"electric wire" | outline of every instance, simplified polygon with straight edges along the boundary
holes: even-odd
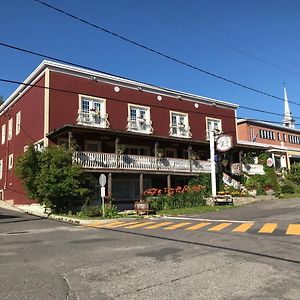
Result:
[[[40,0],[32,0],[49,8],[67,16],[99,30],[122,40],[131,44],[158,55],[167,59],[175,62],[215,78],[237,86],[268,97],[279,100],[284,101],[284,99],[280,97],[271,94],[246,85],[230,79],[224,77],[203,69],[199,67],[195,66],[180,59],[171,56],[167,54],[145,45],[128,38],[120,34],[114,32],[106,28],[99,26],[84,19],[52,5]],[[297,105],[300,105],[300,103],[297,103],[291,101],[289,102]]]
[[[10,83],[13,84],[17,84],[29,87],[35,87],[43,89],[51,90],[64,93],[75,94],[75,95],[82,94],[82,91],[69,90],[51,87],[48,87],[41,85],[29,83],[25,83],[20,81],[0,78],[0,82]],[[246,119],[250,121],[255,121],[266,122],[276,124],[282,124],[282,122],[278,122],[270,120],[258,119],[241,117],[237,117],[223,114],[210,112],[210,113],[198,111],[195,112],[195,110],[184,109],[185,112],[192,113],[197,113],[197,114],[209,116],[214,117],[218,117],[229,118],[238,120],[242,119]],[[282,114],[255,109],[250,108],[246,107],[240,107],[242,108],[252,110],[259,112],[273,114],[271,115],[283,116]],[[124,102],[128,103],[128,101],[126,100],[121,99],[109,96],[108,99],[113,100],[117,102]],[[155,104],[151,104],[151,107],[162,108],[166,109],[167,107],[160,105]],[[174,99],[180,102],[183,101],[175,98]],[[296,119],[300,119],[300,117],[293,117]],[[8,109],[8,107],[5,107],[4,110]],[[211,105],[209,104],[203,104],[206,105]],[[300,125],[300,124],[294,124],[296,125]],[[191,103],[194,101],[190,101]],[[195,102],[197,102],[196,99]]]
[[[44,54],[39,53],[29,50],[15,46],[0,42],[0,46],[3,46],[12,49],[30,54],[41,57],[57,61],[62,63],[71,65],[82,68],[112,76],[116,76],[115,75],[92,68],[82,65],[71,62],[57,58]],[[267,111],[260,109],[256,108],[252,108],[245,106],[240,105],[239,108],[243,109],[262,113],[278,116],[284,116],[283,114]],[[300,106],[300,103],[293,102],[289,100],[289,103],[293,103]],[[1,81],[6,82],[10,82],[10,80],[2,79],[1,80]],[[11,82],[11,83],[15,83],[22,84],[22,82],[12,81]],[[284,99],[277,97],[282,101],[284,101]],[[129,80],[131,80],[127,78],[121,77],[119,77]]]

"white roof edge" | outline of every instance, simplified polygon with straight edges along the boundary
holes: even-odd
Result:
[[[68,71],[73,72],[81,73],[92,76],[97,76],[101,78],[118,82],[129,85],[133,85],[159,92],[163,92],[168,93],[174,96],[180,96],[189,98],[194,101],[200,101],[232,108],[236,109],[240,105],[232,103],[215,99],[174,90],[160,87],[136,81],[112,75],[91,70],[57,62],[47,60],[43,60],[33,72],[27,77],[23,83],[28,84],[36,77],[45,69],[48,68],[51,70],[51,68],[57,68]],[[5,109],[26,86],[20,85],[7,99],[0,107],[0,113]]]
[[[237,124],[244,122],[251,122],[262,125],[270,126],[278,128],[284,130],[296,132],[300,134],[300,129],[286,127],[282,125],[271,123],[272,122],[261,121],[253,119],[238,119],[237,122]]]
[[[21,91],[28,87],[25,85],[20,84],[17,88],[4,102],[0,107],[0,113],[19,95]],[[31,73],[23,82],[24,84],[28,84],[29,83],[43,71],[46,67],[46,60],[43,60]]]

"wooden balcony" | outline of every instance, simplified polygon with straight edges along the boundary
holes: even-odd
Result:
[[[73,162],[81,165],[83,168],[92,170],[121,171],[143,171],[150,172],[173,173],[191,174],[204,173],[210,173],[210,161],[193,160],[173,158],[158,158],[151,156],[127,155],[123,154],[119,155],[112,153],[86,152],[82,151],[80,152],[75,152],[73,158]]]

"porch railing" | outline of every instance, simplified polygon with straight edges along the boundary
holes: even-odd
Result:
[[[109,169],[132,170],[157,171],[166,172],[193,173],[210,173],[210,162],[206,161],[196,160],[181,159],[173,158],[158,158],[151,156],[125,155],[119,155],[112,153],[103,153],[80,151],[82,152],[75,152],[73,158],[73,162],[80,164],[83,168],[92,169]]]
[[[240,163],[233,163],[235,164],[231,164],[231,173],[236,175],[240,175],[241,173],[241,171],[250,175],[260,174],[263,175],[265,174],[264,170],[263,165],[257,164],[242,164],[242,167]]]

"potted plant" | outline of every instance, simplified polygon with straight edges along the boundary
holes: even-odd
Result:
[[[118,144],[117,147],[116,152],[117,150],[117,154],[123,154],[126,148],[126,145],[122,144]]]
[[[199,159],[199,156],[197,152],[193,151],[192,151],[190,156],[191,160],[195,160]]]
[[[267,195],[271,196],[275,194],[273,187],[271,184],[267,184],[264,186],[264,190],[266,194]]]
[[[258,195],[257,194],[257,190],[258,186],[257,182],[254,177],[249,177],[246,181],[245,185],[248,191],[249,195],[254,196]]]
[[[162,148],[157,148],[156,152],[156,156],[160,158],[163,157],[164,153],[164,149]]]

